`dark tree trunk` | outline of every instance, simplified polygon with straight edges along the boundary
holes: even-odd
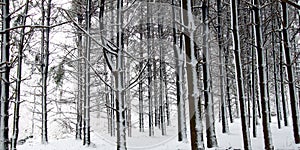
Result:
[[[269,114],[267,94],[267,89],[266,80],[267,74],[265,66],[266,64],[264,56],[264,51],[262,37],[261,29],[260,12],[260,5],[258,0],[254,0],[253,3],[254,6],[253,11],[254,28],[255,36],[255,41],[257,60],[258,79],[259,89],[259,93],[262,109],[262,119],[263,129],[264,139],[265,149],[269,150],[274,149],[272,141],[271,130],[269,122]]]
[[[290,45],[288,37],[288,8],[285,2],[281,2],[282,12],[282,37],[283,43],[282,41],[283,47],[283,48],[286,60],[286,68],[289,91],[289,94],[291,106],[291,110],[293,126],[294,136],[295,143],[298,144],[300,143],[300,134],[299,127],[300,129],[299,112],[299,98],[297,98],[294,79],[295,79],[293,68],[293,63],[291,57]]]
[[[10,33],[8,29],[3,35],[2,33],[2,37],[1,58],[1,63],[4,63],[3,70],[1,73],[2,80],[0,81],[1,83],[1,99],[0,126],[0,149],[7,150],[8,150],[9,146],[9,130],[8,126],[9,116],[9,89],[10,83],[9,79],[10,71],[9,62],[9,58],[10,52],[9,54],[10,48]],[[10,28],[10,23],[9,4],[10,0],[2,0],[3,5],[2,6],[2,30],[5,30]]]
[[[227,116],[226,105],[225,86],[224,87],[225,82],[224,77],[224,50],[223,46],[224,44],[223,40],[222,21],[222,4],[221,0],[217,0],[217,10],[218,18],[217,16],[218,28],[218,38],[219,54],[219,58],[220,78],[220,82],[221,106],[222,130],[223,133],[228,133],[229,131]]]
[[[204,0],[202,3],[203,31],[204,32],[203,39],[203,74],[204,96],[205,102],[204,109],[205,107],[206,128],[207,142],[207,146],[208,148],[217,147],[217,140],[215,132],[214,118],[213,99],[211,94],[212,90],[211,80],[210,63],[210,56],[209,39],[208,41],[209,33],[208,20],[209,18],[208,1]]]
[[[242,126],[243,139],[244,145],[244,149],[247,150],[251,150],[251,143],[250,138],[249,129],[246,117],[246,112],[244,94],[244,87],[242,69],[241,64],[241,60],[240,51],[241,53],[239,35],[238,24],[237,5],[237,1],[235,0],[231,0],[231,22],[233,41],[233,48],[235,60],[236,72],[236,77],[237,89],[238,99],[240,103],[241,120]]]

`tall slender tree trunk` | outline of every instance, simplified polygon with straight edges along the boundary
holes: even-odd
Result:
[[[288,8],[286,3],[285,2],[281,2],[282,14],[282,43],[285,56],[286,60],[286,68],[289,91],[289,94],[291,106],[291,110],[293,126],[294,138],[296,144],[299,144],[300,142],[300,126],[299,107],[299,99],[297,96],[297,95],[295,87],[295,78],[293,68],[293,63],[291,59],[290,44],[288,37]]]
[[[77,29],[77,52],[79,60],[78,61],[77,67],[78,71],[77,78],[77,84],[78,88],[77,95],[77,102],[76,106],[77,112],[76,131],[75,139],[82,139],[82,109],[83,91],[83,80],[82,82],[83,75],[82,70],[83,66],[83,58],[82,60],[83,54],[83,49],[82,42],[83,44],[82,37],[82,31],[79,29]],[[79,26],[83,27],[82,26],[83,19],[82,12],[82,1],[80,0],[75,0],[75,8],[77,15],[77,19]]]
[[[191,0],[182,0],[182,8],[183,24],[188,28],[184,28],[184,36],[183,34],[186,54],[186,66],[187,74],[188,94],[189,108],[190,124],[191,146],[192,150],[202,149],[206,148],[204,146],[203,134],[201,134],[203,129],[202,124],[201,112],[199,98],[200,93],[198,87],[198,81],[196,68],[197,64],[196,54],[195,50],[194,39],[194,21],[192,13],[192,5]]]
[[[208,24],[209,20],[208,15],[209,17],[208,5],[208,1],[204,0],[202,3],[203,25],[203,33],[204,31],[203,40],[203,61],[203,70],[204,94],[205,104],[204,108],[205,108],[206,128],[207,142],[207,146],[208,148],[217,147],[217,140],[215,132],[214,118],[214,114],[212,93],[212,87],[211,83],[212,83],[211,79],[210,64],[210,57],[209,38],[209,28]]]
[[[19,132],[19,113],[21,100],[20,99],[21,88],[22,72],[22,67],[23,53],[25,38],[25,27],[23,27],[21,28],[20,37],[20,41],[18,49],[18,60],[17,73],[16,92],[15,102],[14,107],[13,132],[11,140],[11,150],[16,150],[17,143]],[[29,0],[26,0],[25,6],[22,18],[22,22],[21,25],[25,26],[27,17],[28,7]]]
[[[48,72],[49,60],[49,56],[50,34],[50,28],[46,28],[45,31],[43,28],[42,41],[42,65],[42,142],[43,144],[47,144],[48,142],[48,126],[47,128],[48,122],[47,124],[48,120],[47,115],[48,114],[47,109],[47,86]],[[51,7],[51,0],[49,0],[47,1],[47,5],[46,20],[46,26],[50,26],[50,21]],[[44,9],[44,0],[42,2],[42,9]],[[42,25],[43,23],[44,22],[42,18]],[[44,42],[45,40],[45,44]]]
[[[244,90],[243,75],[241,65],[241,60],[240,51],[241,53],[239,35],[238,24],[237,5],[237,1],[235,0],[231,0],[231,23],[233,42],[233,46],[235,62],[235,66],[236,70],[235,74],[236,76],[237,90],[238,99],[240,103],[241,120],[242,126],[243,139],[244,145],[244,149],[247,150],[251,150],[251,143],[248,125],[246,117],[245,101],[244,97]]]
[[[217,30],[218,28],[218,37],[219,55],[219,60],[220,78],[220,82],[221,106],[222,128],[222,132],[225,133],[229,132],[229,129],[227,117],[226,105],[225,86],[224,87],[225,82],[224,69],[224,51],[223,44],[224,46],[223,40],[222,21],[222,4],[221,0],[217,0],[217,12],[218,18],[217,16],[218,25]]]
[[[152,72],[151,63],[152,65],[151,58],[151,54],[150,37],[150,22],[151,24],[150,18],[152,11],[151,12],[152,7],[150,7],[150,0],[147,0],[147,34],[147,46],[148,64],[147,68],[148,70],[148,98],[149,108],[149,112],[148,117],[149,115],[149,122],[148,120],[149,126],[149,136],[153,136],[154,135],[153,118],[153,104],[152,99],[153,101],[152,92]]]
[[[166,93],[165,82],[164,78],[165,78],[164,70],[165,64],[165,60],[164,53],[165,53],[162,41],[163,23],[163,15],[162,17],[160,11],[161,7],[159,5],[158,7],[158,29],[159,47],[159,54],[160,60],[159,62],[160,66],[159,71],[160,75],[159,80],[160,89],[159,100],[159,105],[160,123],[161,127],[162,135],[166,135],[166,129],[165,112],[165,97]]]
[[[276,108],[277,119],[277,123],[279,130],[281,127],[281,117],[280,119],[281,114],[280,105],[279,96],[277,75],[278,71],[277,68],[277,64],[276,60],[277,56],[276,57],[275,43],[276,45],[275,39],[275,35],[274,30],[275,32],[275,26],[273,25],[275,25],[274,21],[275,21],[272,17],[272,31],[273,31],[271,35],[272,36],[271,40],[272,38],[272,49],[273,63],[274,73],[273,71],[274,81],[275,96]],[[273,8],[273,4],[271,7],[271,11],[272,13],[274,9]]]
[[[266,68],[266,64],[264,56],[265,52],[264,51],[262,37],[261,29],[260,12],[260,5],[258,0],[253,0],[253,6],[254,4],[253,13],[254,28],[255,42],[256,49],[257,63],[258,76],[259,92],[259,97],[261,102],[262,110],[262,119],[263,129],[264,139],[265,149],[269,150],[274,149],[273,145],[272,140],[271,130],[269,122],[269,114],[268,103],[266,79],[267,75]]]
[[[176,15],[175,10],[176,1],[174,0],[172,0],[172,17],[173,37],[173,47],[175,59],[176,67],[175,73],[176,75],[176,86],[177,96],[176,94],[177,100],[177,108],[178,128],[178,141],[187,141],[187,134],[186,130],[187,130],[186,124],[185,105],[185,100],[183,88],[184,84],[183,78],[184,76],[183,68],[184,60],[183,61],[184,55],[182,47],[178,47],[177,42],[177,38],[176,34],[177,32],[177,28],[175,22]]]
[[[144,106],[143,93],[143,81],[142,77],[143,79],[142,75],[139,79],[139,83],[138,86],[139,84],[138,90],[139,88],[139,130],[140,132],[144,132],[144,108],[143,110]],[[142,19],[143,21],[142,6],[140,12],[141,12],[140,27],[140,38],[139,36],[140,40],[140,43],[139,48],[140,48],[139,52],[140,58],[143,58],[143,43],[142,45],[143,37],[143,23]],[[143,69],[143,60],[144,59],[140,60],[139,65],[139,71],[141,72]]]
[[[91,0],[87,0],[86,3],[86,16],[85,20],[86,24],[86,30],[89,35],[86,35],[85,40],[85,56],[86,60],[85,65],[85,91],[84,98],[85,96],[84,103],[84,128],[83,126],[84,134],[83,145],[90,145],[90,65],[89,67],[90,58],[91,40],[89,34],[90,36],[91,16]]]
[[[9,142],[9,130],[8,126],[9,114],[9,88],[10,84],[9,79],[10,71],[9,62],[9,58],[10,52],[9,54],[10,48],[10,33],[8,29],[2,36],[1,59],[1,61],[4,65],[2,73],[1,71],[1,76],[2,78],[0,82],[1,82],[1,98],[0,125],[0,149],[7,150],[8,150]],[[10,20],[9,7],[10,1],[8,0],[2,0],[3,5],[2,6],[2,30],[5,30],[10,28]]]
[[[125,150],[127,149],[126,142],[126,130],[125,109],[125,93],[124,89],[125,85],[125,80],[124,82],[125,77],[124,70],[125,72],[124,63],[124,49],[123,28],[123,0],[118,0],[117,3],[117,25],[118,23],[117,30],[117,42],[118,50],[116,63],[116,67],[114,73],[116,89],[116,109],[117,117],[116,115],[117,125],[117,149],[120,150]]]

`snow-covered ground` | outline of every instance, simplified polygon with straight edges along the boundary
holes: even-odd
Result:
[[[115,137],[110,137],[109,135],[92,132],[92,143],[90,147],[83,146],[82,141],[74,139],[74,135],[66,135],[64,139],[50,140],[49,144],[45,145],[40,144],[40,139],[31,139],[27,141],[24,145],[19,145],[17,150],[97,150],[116,150]],[[160,130],[156,128],[156,135],[150,138],[146,129],[144,133],[141,133],[134,129],[133,132],[133,137],[127,138],[127,146],[128,150],[186,150],[190,149],[189,143],[177,142],[177,130],[175,126],[168,127],[168,136],[160,136]],[[229,125],[230,129],[230,133],[226,134],[221,134],[221,125],[218,121],[216,124],[216,129],[219,147],[215,149],[243,149],[243,145],[241,133],[241,129],[240,120],[236,119],[235,122]],[[284,127],[281,129],[277,129],[276,118],[272,118],[273,122],[271,123],[272,131],[273,142],[276,149],[289,150],[300,150],[300,145],[294,144],[293,134],[292,130],[292,126]],[[252,146],[253,150],[260,150],[264,149],[262,129],[260,125],[257,126],[258,131],[257,138],[253,138],[252,133],[251,136],[252,142]],[[250,127],[250,133],[252,130]]]

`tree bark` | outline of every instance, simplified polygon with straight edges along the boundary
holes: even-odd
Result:
[[[225,85],[224,72],[224,50],[223,46],[224,44],[223,40],[222,21],[222,7],[221,0],[217,0],[217,19],[218,25],[217,30],[218,28],[218,37],[219,55],[219,60],[220,78],[220,92],[221,104],[222,130],[223,133],[228,133],[229,131],[227,116],[226,103],[225,88],[224,83]]]
[[[7,150],[8,150],[9,146],[9,130],[8,126],[9,114],[9,89],[10,83],[9,79],[10,71],[9,63],[10,47],[10,32],[6,31],[2,36],[1,58],[1,62],[5,65],[3,71],[1,74],[2,79],[1,80],[1,98],[0,125],[0,149]],[[9,8],[10,1],[8,0],[2,0],[3,5],[2,6],[2,30],[5,30],[10,28],[10,15]]]
[[[259,97],[261,102],[262,110],[262,119],[263,129],[264,139],[265,149],[269,150],[274,149],[273,145],[272,140],[271,130],[269,122],[269,112],[270,114],[268,107],[267,86],[266,81],[267,83],[266,76],[267,78],[266,65],[265,59],[264,57],[265,51],[262,44],[263,44],[262,37],[261,29],[260,12],[260,5],[258,0],[253,0],[253,6],[254,4],[253,13],[254,28],[255,42],[256,49],[257,63],[258,76],[259,92]]]
[[[294,77],[295,79],[293,68],[293,63],[291,59],[290,45],[288,37],[288,8],[285,2],[281,2],[282,12],[282,43],[285,56],[286,60],[286,68],[288,84],[289,89],[289,93],[291,108],[292,119],[293,125],[294,139],[296,144],[299,144],[300,142],[300,130],[299,107],[299,99],[297,96],[296,90],[295,88],[295,84]]]
[[[197,76],[196,67],[198,62],[196,59],[196,55],[194,41],[194,21],[192,13],[192,5],[191,0],[182,0],[182,9],[183,23],[187,28],[184,29],[184,36],[183,34],[186,54],[186,66],[187,74],[188,94],[189,108],[190,124],[191,146],[192,150],[205,149],[204,144],[202,130],[203,130],[202,123],[200,104],[199,99],[199,95],[200,93],[198,87],[198,80]]]
[[[12,150],[16,150],[17,148],[16,149],[18,139],[19,131],[19,113],[21,100],[20,99],[21,88],[22,72],[22,67],[23,53],[25,38],[25,27],[23,27],[21,28],[20,37],[20,41],[18,49],[18,60],[17,73],[16,92],[15,102],[14,109],[13,129],[13,133],[11,141],[11,148]],[[29,0],[26,0],[25,4],[24,13],[23,11],[22,21],[21,25],[25,26],[26,24],[27,15],[28,11],[28,6]]]
[[[241,120],[242,126],[243,139],[244,145],[244,149],[247,150],[251,150],[251,142],[250,138],[249,129],[246,117],[245,101],[244,97],[244,90],[243,75],[241,65],[241,60],[240,51],[241,53],[239,35],[238,24],[237,5],[237,1],[235,0],[231,0],[231,23],[233,42],[233,48],[235,60],[235,67],[236,71],[235,73],[236,77],[237,89],[237,93],[238,97],[237,97],[240,103]]]

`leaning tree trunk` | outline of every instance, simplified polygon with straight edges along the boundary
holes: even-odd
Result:
[[[20,97],[21,89],[22,71],[22,67],[23,53],[25,38],[25,27],[23,27],[21,28],[20,37],[20,41],[18,49],[18,60],[17,73],[16,92],[15,103],[14,108],[13,133],[11,141],[11,148],[12,150],[16,150],[17,143],[19,131],[19,118],[20,102],[21,104]],[[22,18],[22,21],[21,25],[24,26],[25,26],[27,17],[28,7],[29,0],[26,0],[25,6]]]
[[[186,54],[186,66],[187,76],[188,94],[189,108],[190,124],[191,146],[192,150],[202,149],[206,148],[204,146],[203,135],[201,134],[203,129],[202,124],[202,119],[200,116],[201,111],[198,109],[200,108],[199,104],[199,97],[200,93],[198,87],[197,71],[196,70],[197,62],[194,41],[194,26],[195,28],[192,12],[192,5],[191,0],[182,0],[182,8],[183,24],[188,28],[184,28],[184,42]]]
[[[237,1],[235,0],[231,0],[231,23],[233,42],[233,48],[235,60],[235,65],[236,73],[235,71],[236,78],[238,99],[240,103],[241,120],[242,126],[243,139],[244,145],[244,149],[247,150],[251,150],[251,143],[250,138],[249,129],[246,117],[247,113],[245,107],[245,102],[243,76],[242,71],[241,60],[241,56],[240,51],[241,53],[239,35],[238,24],[237,5]]]
[[[259,97],[261,102],[262,110],[262,119],[263,129],[264,139],[265,149],[271,150],[273,147],[271,132],[271,130],[269,122],[269,114],[268,103],[266,79],[267,75],[266,70],[266,62],[265,62],[263,45],[261,29],[260,12],[260,5],[258,0],[253,0],[253,5],[256,7],[253,7],[253,13],[254,28],[255,42],[257,61],[258,78],[259,92]]]
[[[294,139],[296,144],[299,144],[300,142],[300,132],[299,127],[300,129],[299,109],[299,99],[297,96],[296,90],[295,87],[295,83],[294,79],[295,79],[293,68],[293,63],[291,57],[290,47],[290,43],[288,37],[288,8],[286,2],[281,2],[282,12],[282,38],[283,42],[282,43],[285,56],[286,60],[286,68],[289,91],[289,94],[291,106],[292,119],[293,123]]]
[[[10,68],[8,62],[9,62],[10,40],[10,33],[8,29],[10,28],[10,24],[9,5],[9,0],[2,0],[3,5],[2,6],[2,31],[7,30],[2,36],[1,58],[1,62],[3,70],[2,69],[1,74],[2,80],[0,81],[1,83],[1,98],[0,125],[0,149],[4,150],[8,150],[9,142],[9,130],[8,126],[9,114],[9,91],[10,81],[9,83]]]

